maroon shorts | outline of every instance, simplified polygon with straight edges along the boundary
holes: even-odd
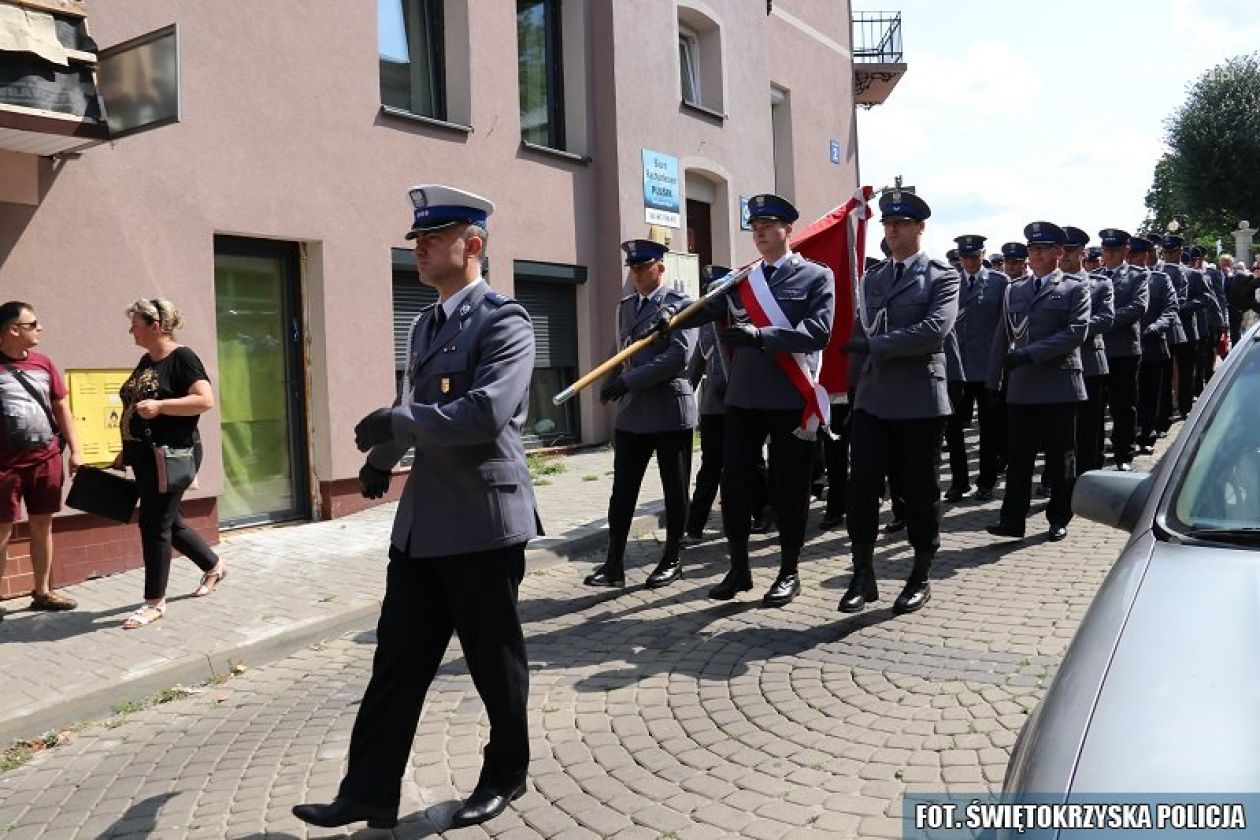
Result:
[[[53,514],[61,510],[63,475],[61,455],[57,454],[36,464],[0,470],[0,523],[12,523],[17,519],[21,500],[25,501],[27,513],[37,515]]]

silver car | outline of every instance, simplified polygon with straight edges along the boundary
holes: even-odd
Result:
[[[1072,508],[1080,516],[1131,532],[1131,538],[1089,608],[1041,704],[1028,719],[1013,749],[1004,784],[1005,794],[1053,794],[1260,791],[1260,325],[1249,330],[1210,381],[1180,433],[1152,474],[1096,471],[1083,475],[1076,484]]]

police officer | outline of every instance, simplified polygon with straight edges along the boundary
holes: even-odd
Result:
[[[686,369],[696,341],[695,329],[679,329],[662,337],[627,360],[621,370],[608,376],[600,390],[600,402],[621,401],[614,426],[614,480],[608,509],[609,543],[604,563],[584,580],[585,586],[624,587],[624,552],[642,479],[653,453],[656,457],[666,506],[666,541],[662,556],[645,583],[649,589],[668,585],[682,577],[680,549],[686,523],[693,434],[697,421],[697,407]],[[660,318],[680,311],[688,302],[685,295],[662,286],[666,246],[650,240],[634,239],[621,243],[633,292],[620,300],[617,310],[619,347],[654,331]]]
[[[999,447],[1004,438],[998,429],[1005,421],[995,393],[988,391],[986,384],[993,333],[997,330],[1008,279],[1000,272],[982,266],[985,237],[977,235],[956,236],[961,267],[958,315],[946,345],[946,353],[950,403],[953,411],[946,423],[945,432],[950,456],[951,484],[944,497],[946,501],[957,502],[971,490],[964,432],[978,412],[979,419],[979,472],[975,497],[982,502],[991,499],[997,478]]]
[[[696,320],[704,324],[729,314],[732,324],[718,332],[723,343],[732,349],[726,396],[726,433],[721,491],[723,523],[730,553],[730,570],[708,597],[726,601],[753,587],[748,554],[749,526],[758,453],[769,435],[769,474],[777,510],[780,556],[779,574],[762,601],[767,607],[783,607],[800,593],[798,562],[805,538],[817,428],[825,419],[827,397],[816,385],[820,354],[829,342],[835,307],[834,278],[829,268],[790,251],[787,242],[799,213],[789,201],[774,194],[760,194],[748,199],[753,238],[761,260],[749,276],[726,294],[712,299]]]
[[[1102,249],[1098,246],[1088,246],[1085,250],[1082,260],[1082,266],[1083,270],[1090,274],[1097,272],[1101,267]]]
[[[541,533],[521,438],[534,362],[534,331],[523,306],[489,289],[481,275],[492,203],[477,195],[439,184],[413,187],[414,223],[407,237],[414,240],[421,281],[438,292],[438,303],[424,308],[411,329],[408,366],[395,406],[372,412],[355,427],[356,446],[369,454],[359,477],[363,495],[376,499],[388,491],[391,468],[414,446],[415,459],[396,513],[371,679],[358,710],[350,741],[347,772],[333,803],[295,805],[293,813],[307,823],[328,828],[366,820],[372,828],[396,825],[401,786],[425,695],[454,631],[489,717],[490,733],[480,778],[471,796],[453,813],[453,825],[466,826],[492,819],[524,792],[530,751],[527,724],[528,666],[516,601],[524,570],[526,541]]]
[[[688,378],[693,387],[700,387],[699,408],[699,424],[701,464],[697,473],[687,516],[686,537],[699,542],[704,538],[704,530],[719,489],[722,469],[725,428],[725,396],[727,385],[727,362],[717,338],[717,325],[709,322],[697,330],[697,350],[688,362]],[[712,283],[730,273],[730,268],[719,265],[709,265],[701,271],[706,291]]]
[[[837,608],[843,613],[859,612],[878,596],[873,560],[880,500],[886,476],[895,491],[902,494],[909,542],[914,550],[914,562],[908,581],[892,607],[895,613],[914,612],[930,600],[929,572],[939,544],[940,497],[937,472],[944,423],[951,410],[946,379],[945,345],[958,313],[959,275],[943,261],[928,258],[920,246],[930,208],[920,196],[895,188],[880,196],[881,221],[892,252],[890,259],[865,275],[858,298],[853,336],[842,349],[855,354],[852,369],[858,371],[851,422],[852,476],[849,489],[847,524],[855,573]]]
[[[1106,228],[1099,233],[1103,251],[1101,273],[1112,281],[1116,316],[1111,328],[1103,335],[1109,371],[1106,379],[1105,402],[1109,407],[1112,420],[1112,455],[1118,470],[1131,471],[1136,431],[1136,413],[1138,370],[1141,354],[1140,321],[1149,301],[1148,277],[1146,271],[1127,262],[1129,233],[1115,228]]]
[[[1197,273],[1207,293],[1204,295],[1200,322],[1205,335],[1200,343],[1197,370],[1200,379],[1196,382],[1196,397],[1200,392],[1214,371],[1216,360],[1216,349],[1223,335],[1228,329],[1227,304],[1224,299],[1223,280],[1215,267],[1205,267],[1206,250],[1201,246],[1195,245],[1189,249],[1192,273]]]
[[[1180,325],[1178,314],[1178,300],[1170,279],[1166,273],[1152,270],[1148,274],[1149,299],[1147,309],[1140,321],[1142,336],[1142,353],[1139,368],[1139,378],[1136,443],[1141,454],[1152,454],[1157,437],[1160,403],[1165,390],[1164,374],[1171,357],[1170,349],[1174,324]],[[1129,239],[1129,258],[1135,264],[1142,265],[1154,248],[1153,243],[1144,237],[1134,236]]]
[[[1010,283],[1027,276],[1027,267],[1028,251],[1024,242],[1008,242],[1002,245],[1003,261],[1003,269]]]
[[[996,389],[1005,377],[1008,424],[1009,464],[1005,495],[998,524],[986,528],[991,535],[1021,539],[1025,536],[1025,521],[1030,505],[1033,468],[1038,449],[1044,446],[1051,493],[1047,511],[1049,541],[1064,540],[1071,517],[1071,494],[1075,479],[1075,428],[1077,405],[1087,398],[1079,349],[1089,331],[1090,291],[1084,281],[1057,268],[1066,234],[1058,225],[1043,221],[1030,223],[1025,229],[1032,276],[1012,283],[1003,310],[1003,325],[994,335],[989,377],[990,387]]]
[[[1178,352],[1177,348],[1187,343],[1187,337],[1179,314],[1182,301],[1176,285],[1158,254],[1158,244],[1163,238],[1156,234],[1142,236],[1154,246],[1141,254],[1145,257],[1145,266],[1149,273],[1149,283],[1153,291],[1156,274],[1161,274],[1167,278],[1178,313],[1172,320],[1171,327],[1163,332],[1169,353],[1161,362],[1160,387],[1157,402],[1154,434],[1156,439],[1165,435],[1171,427],[1175,377],[1174,358]],[[1139,444],[1139,451],[1148,455],[1153,449],[1153,443]],[[1142,397],[1139,387],[1139,404]]]
[[[1102,468],[1104,463],[1103,454],[1105,421],[1103,390],[1108,369],[1103,334],[1110,329],[1115,318],[1114,293],[1110,279],[1100,274],[1090,274],[1083,269],[1083,260],[1090,237],[1084,230],[1070,226],[1064,226],[1065,239],[1059,267],[1065,274],[1073,276],[1085,283],[1090,293],[1090,320],[1086,339],[1081,348],[1082,363],[1087,399],[1079,405],[1076,429],[1076,457],[1078,473]]]
[[[1195,312],[1201,307],[1202,291],[1197,287],[1192,295],[1190,287],[1190,278],[1181,262],[1184,249],[1184,239],[1176,234],[1167,234],[1161,241],[1161,262],[1155,266],[1169,276],[1179,300],[1179,317],[1182,324],[1185,340],[1174,344],[1171,349],[1175,366],[1177,408],[1183,419],[1187,416],[1192,408],[1195,395],[1194,384],[1198,376],[1199,357],[1197,351],[1200,341],[1199,320]]]
[[[950,266],[957,271],[961,271],[960,252],[956,247],[955,249],[949,249],[946,254],[946,259]]]

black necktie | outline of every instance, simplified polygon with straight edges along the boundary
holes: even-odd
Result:
[[[1034,277],[1034,296],[1038,295],[1041,289],[1042,283],[1042,277]]]
[[[975,275],[967,275],[967,290],[970,295],[973,290],[975,279]]]
[[[900,281],[902,277],[905,267],[905,263],[899,262],[895,264],[895,271],[894,284]]]
[[[767,283],[769,283],[776,269],[774,264],[763,263],[762,268],[764,277]]]
[[[435,309],[432,327],[430,337],[430,343],[436,340],[437,335],[439,334],[446,320],[446,312],[443,304],[438,304]]]

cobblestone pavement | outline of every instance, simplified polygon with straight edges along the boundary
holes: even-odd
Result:
[[[521,589],[531,665],[532,789],[502,816],[451,837],[900,837],[900,796],[906,789],[972,791],[999,787],[1010,748],[1126,536],[1077,519],[1064,543],[994,543],[982,528],[994,520],[998,503],[947,505],[931,603],[918,614],[895,618],[888,609],[911,563],[905,539],[882,538],[876,557],[881,600],[861,616],[840,616],[834,607],[849,577],[846,537],[817,531],[817,508],[802,565],[804,593],[785,610],[763,609],[759,596],[774,578],[774,537],[754,542],[755,591],[731,603],[708,602],[704,594],[726,569],[720,540],[687,550],[685,580],[663,591],[639,588],[660,549],[653,535],[641,536],[629,551],[629,588],[622,593],[593,592],[579,584],[588,562],[532,570]],[[353,716],[369,673],[373,637],[364,632],[312,647],[196,695],[93,726],[0,779],[0,835],[7,839],[86,837],[343,837],[336,831],[310,831],[288,814],[293,803],[331,799],[343,768]],[[454,642],[425,709],[404,791],[400,838],[440,833],[476,780],[486,729],[484,714]],[[1030,534],[1041,533],[1041,502],[1030,520]]]

